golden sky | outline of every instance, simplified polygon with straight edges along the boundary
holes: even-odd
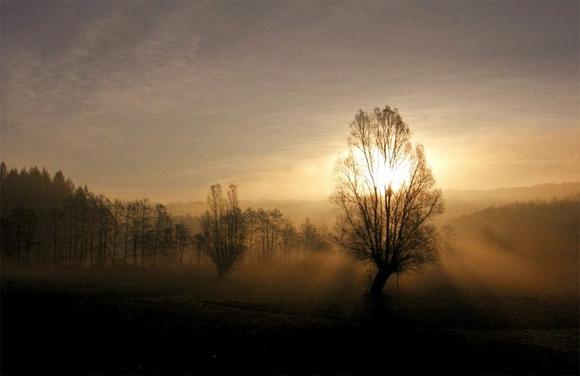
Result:
[[[332,167],[338,153],[344,148],[349,124],[357,110],[388,104],[398,108],[412,130],[416,141],[424,144],[440,187],[460,189],[504,187],[579,180],[579,2],[238,2],[148,1],[1,2],[1,158],[11,166],[42,165],[53,171],[60,168],[77,183],[88,184],[93,190],[121,198],[147,197],[163,201],[203,199],[209,184],[237,182],[245,199],[274,198],[324,199],[333,191]]]

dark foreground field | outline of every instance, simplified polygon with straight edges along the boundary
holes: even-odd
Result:
[[[235,271],[226,281],[218,281],[207,268],[182,269],[171,272],[126,270],[92,272],[73,270],[54,272],[28,271],[4,271],[2,282],[2,374],[156,373],[340,373],[439,374],[446,373],[511,374],[578,374],[578,296],[515,295],[511,292],[491,292],[474,287],[458,288],[440,270],[426,276],[423,288],[411,289],[403,283],[400,298],[393,294],[380,303],[371,305],[362,297],[360,277],[345,261],[329,258],[288,268],[273,268],[267,273],[252,272],[251,268]]]

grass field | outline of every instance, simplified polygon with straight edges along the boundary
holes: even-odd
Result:
[[[437,267],[422,277],[422,285],[402,279],[399,297],[395,291],[395,281],[390,281],[388,296],[381,302],[369,303],[364,297],[364,270],[342,257],[326,256],[288,266],[280,265],[266,268],[249,265],[238,268],[225,280],[218,280],[210,267],[193,267],[171,270],[139,270],[123,269],[100,271],[72,270],[49,271],[33,270],[4,270],[2,281],[2,374],[45,373],[61,374],[84,373],[347,373],[432,374],[451,373],[506,374],[578,374],[578,296],[557,296],[489,290],[478,286],[457,286]]]

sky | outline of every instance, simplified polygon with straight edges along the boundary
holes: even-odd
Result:
[[[424,145],[439,186],[445,189],[483,189],[580,180],[578,153],[580,136],[580,3],[576,1],[491,2],[302,1],[298,2],[104,1],[0,1],[1,25],[0,108],[0,158],[13,167],[43,166],[52,171],[60,169],[78,184],[87,184],[93,191],[124,199],[147,197],[157,201],[203,200],[210,183],[238,183],[244,199],[326,199],[334,189],[332,170],[338,154],[345,149],[348,126],[357,111],[388,105],[398,108],[413,133],[413,141]]]

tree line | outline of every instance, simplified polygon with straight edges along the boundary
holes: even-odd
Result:
[[[216,267],[219,275],[223,276],[236,262],[243,258],[265,261],[270,261],[276,258],[286,262],[312,251],[320,251],[326,249],[330,244],[330,236],[324,227],[318,228],[307,217],[298,231],[290,220],[277,209],[271,210],[249,208],[244,211],[239,207],[238,186],[230,183],[225,194],[220,184],[215,184],[210,187],[207,201],[208,210],[201,216],[201,231],[198,235],[199,246],[209,257]]]
[[[329,236],[325,228],[318,229],[308,218],[298,229],[278,210],[270,210],[249,208],[243,211],[237,206],[237,190],[230,192],[229,200],[235,200],[236,210],[220,196],[221,190],[218,185],[211,186],[208,201],[208,212],[221,214],[211,222],[206,213],[199,219],[173,217],[164,205],[150,202],[147,198],[130,201],[114,200],[92,192],[85,186],[77,187],[59,171],[51,176],[45,168],[9,169],[3,161],[0,166],[0,251],[4,262],[20,265],[73,265],[82,266],[133,265],[138,266],[212,262],[221,265],[226,258],[218,256],[214,250],[238,247],[236,261],[243,259],[248,262],[279,260],[287,261],[299,256],[300,251],[316,251],[328,248]],[[228,237],[221,239],[223,233]]]

